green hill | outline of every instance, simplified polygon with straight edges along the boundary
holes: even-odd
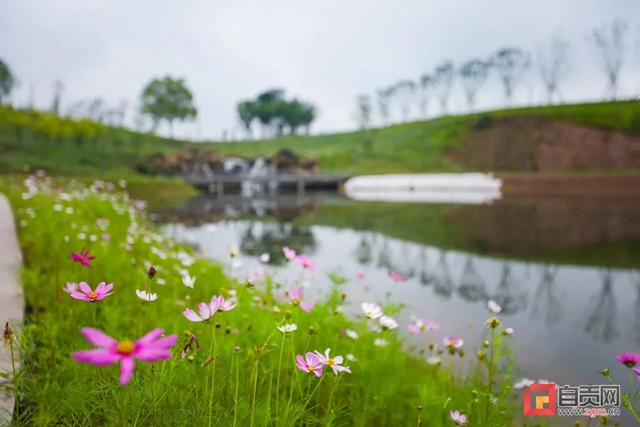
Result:
[[[314,136],[287,136],[271,140],[222,143],[208,143],[194,144],[202,149],[218,151],[223,154],[250,157],[273,154],[285,147],[299,154],[317,157],[321,172],[351,174],[417,172],[458,171],[483,168],[468,157],[474,154],[461,144],[465,139],[508,119],[529,118],[538,120],[533,126],[543,126],[547,123],[558,122],[570,123],[608,132],[613,131],[633,135],[640,135],[640,104],[636,101],[615,102],[512,109],[467,115],[446,117],[389,126],[366,131]],[[167,153],[192,144],[116,128],[109,128],[94,122],[61,118],[51,114],[33,111],[20,111],[0,106],[0,173],[22,172],[27,164],[31,169],[42,168],[52,173],[65,174],[91,174],[111,171],[147,174],[154,172],[148,161],[150,156],[160,153]],[[526,143],[510,135],[511,139],[497,149],[502,150]],[[519,170],[517,166],[494,166],[492,170]],[[512,131],[518,132],[519,123],[511,123]],[[527,155],[515,152],[514,157]]]

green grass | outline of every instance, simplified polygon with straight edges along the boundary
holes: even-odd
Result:
[[[439,172],[458,172],[463,168],[447,159],[447,150],[455,148],[468,133],[487,125],[492,118],[532,115],[614,131],[640,132],[640,103],[636,101],[612,102],[511,109],[434,119],[390,126],[366,131],[313,136],[287,136],[271,140],[242,142],[197,144],[199,148],[219,151],[223,154],[250,157],[274,154],[282,148],[292,149],[296,154],[315,156],[318,160],[322,173],[348,174]],[[110,171],[120,172],[154,173],[148,159],[153,155],[167,153],[192,144],[114,128],[101,128],[100,133],[84,140],[79,146],[77,136],[85,130],[78,123],[62,120],[64,125],[54,126],[30,115],[0,107],[0,173],[21,172],[27,165],[31,170],[44,169],[52,173],[83,174]]]
[[[344,279],[333,275],[335,285],[328,300],[318,302],[310,313],[303,312],[298,305],[277,300],[278,286],[270,277],[251,288],[224,275],[225,266],[198,259],[188,267],[181,260],[192,257],[192,250],[156,233],[144,214],[121,192],[71,182],[58,194],[42,179],[36,179],[28,196],[24,196],[25,187],[6,180],[0,183],[0,189],[10,197],[19,225],[19,238],[24,257],[22,280],[26,298],[25,327],[14,326],[23,366],[16,376],[20,401],[15,425],[112,425],[141,426],[150,425],[287,426],[296,425],[323,426],[452,425],[448,411],[457,408],[469,416],[470,425],[510,426],[519,406],[518,394],[510,392],[513,366],[509,339],[497,333],[480,364],[469,347],[465,357],[442,355],[443,366],[428,365],[423,358],[409,352],[398,329],[378,333],[367,329],[367,320],[346,318],[338,309],[345,304],[361,304],[341,295]],[[119,366],[98,367],[76,363],[70,354],[92,348],[80,334],[81,327],[96,327],[119,341],[134,340],[156,327],[180,336],[169,361],[150,364],[137,361],[132,381],[125,386],[118,385]],[[320,379],[294,368],[294,354],[331,348],[334,355],[354,354],[357,360],[349,362],[353,374],[325,372]],[[212,324],[192,323],[182,316],[183,305],[194,309],[199,301],[210,301],[212,294],[230,296],[232,291],[237,294],[237,309],[217,313]],[[65,283],[84,281],[93,287],[103,281],[114,284],[113,295],[94,303],[75,300],[61,290]],[[90,269],[68,259],[69,253],[87,247],[95,257]],[[180,350],[188,341],[185,329],[198,336],[201,350],[188,352],[193,359],[180,359]],[[176,269],[177,264],[198,278],[194,289],[185,288]],[[158,294],[158,300],[144,305],[136,296],[135,289],[148,289]],[[286,337],[275,326],[294,322],[299,329]],[[159,271],[153,282],[145,278],[147,261]],[[347,327],[359,332],[360,338],[353,341],[340,333]],[[385,312],[394,317],[401,308],[391,302],[384,305]],[[374,346],[374,339],[383,337],[389,341],[386,347]],[[469,366],[467,378],[458,373],[460,365]],[[483,336],[490,337],[490,328],[481,328]],[[124,248],[129,235],[131,250]],[[215,354],[215,362],[203,366]],[[100,237],[108,232],[109,241]]]

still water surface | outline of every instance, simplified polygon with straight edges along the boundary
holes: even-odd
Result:
[[[277,199],[214,198],[202,196],[189,201],[183,207],[158,214],[168,236],[199,245],[206,257],[228,263],[228,249],[233,246],[240,248],[242,265],[235,268],[235,274],[246,276],[259,267],[285,281],[300,278],[299,265],[284,265],[281,249],[285,244],[317,261],[317,278],[306,292],[319,299],[326,295],[331,283],[325,273],[338,272],[348,278],[346,312],[358,313],[360,301],[397,301],[406,306],[400,319],[404,334],[411,315],[429,318],[441,324],[441,330],[409,336],[409,345],[424,349],[429,340],[439,341],[448,333],[465,338],[467,348],[480,345],[481,328],[488,315],[485,302],[492,298],[502,306],[503,325],[515,328],[513,343],[520,375],[535,379],[546,379],[561,384],[604,384],[604,379],[599,373],[604,367],[611,367],[616,379],[627,384],[626,368],[616,365],[615,356],[622,351],[640,351],[640,203],[627,199],[575,198],[507,198],[490,205],[473,206],[355,202],[336,196],[319,194],[300,198],[285,195]],[[406,283],[396,283],[387,277],[390,270],[409,277]],[[259,262],[262,253],[270,253],[269,265]],[[358,273],[364,273],[365,279],[356,279]]]

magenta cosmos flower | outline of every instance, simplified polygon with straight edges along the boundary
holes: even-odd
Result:
[[[630,368],[632,368],[639,364],[640,364],[640,353],[628,352],[623,352],[625,353],[621,353],[616,357],[617,361],[621,363]]]
[[[72,252],[70,253],[69,258],[76,262],[78,262],[87,267],[91,267],[90,262],[91,260],[95,259],[95,256],[91,256],[89,252],[89,250],[84,249],[79,252],[81,253]]]
[[[113,288],[113,284],[108,284],[108,285],[104,282],[99,283],[94,292],[89,285],[85,282],[81,282],[79,285],[81,292],[75,291],[71,292],[70,295],[73,299],[82,300],[93,302],[104,299],[106,297],[113,294],[113,292],[108,292]]]
[[[415,318],[411,324],[406,328],[411,332],[415,334],[428,330],[435,330],[440,328],[440,325],[437,323],[428,319],[421,319]]]
[[[286,246],[282,248],[282,250],[287,261],[291,261],[295,259],[296,257],[296,251]]]
[[[391,271],[388,272],[388,277],[398,283],[406,282],[408,280],[407,277],[399,273]]]
[[[457,411],[450,411],[450,416],[453,422],[458,425],[460,426],[464,426],[467,422],[467,417],[459,411],[455,410]]]
[[[318,356],[311,352],[307,352],[304,358],[300,355],[296,355],[296,367],[300,370],[307,373],[314,373],[317,377],[321,377],[323,365],[320,360]]]
[[[449,349],[452,354],[458,350],[462,347],[464,343],[463,339],[450,335],[443,337],[443,342],[445,346]]]
[[[304,269],[315,269],[316,265],[316,263],[315,262],[304,255],[299,255],[301,256],[296,256],[294,260],[302,265]]]
[[[310,312],[314,305],[312,302],[308,302],[302,301],[303,296],[303,292],[301,287],[290,287],[286,292],[285,290],[285,295],[291,299],[294,305],[298,305],[306,312]]]
[[[170,348],[177,342],[177,335],[175,334],[162,338],[163,330],[159,328],[153,330],[135,342],[127,341],[119,342],[99,330],[91,328],[83,328],[82,333],[89,343],[100,348],[73,353],[73,358],[78,362],[91,364],[97,366],[103,366],[110,365],[119,361],[121,366],[120,384],[124,385],[128,383],[132,376],[134,368],[134,358],[147,362],[152,362],[171,359]]]
[[[634,368],[633,367],[632,372],[637,375],[637,376],[640,381],[640,368]]]
[[[198,304],[198,313],[190,309],[185,309],[182,314],[189,320],[193,322],[200,322],[210,320],[218,310],[223,311],[229,311],[236,307],[232,300],[225,300],[223,296],[219,296],[214,295],[211,300],[210,303],[202,302]]]

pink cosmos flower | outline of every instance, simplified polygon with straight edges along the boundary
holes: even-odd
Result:
[[[456,352],[458,350],[462,347],[464,343],[463,339],[450,335],[443,337],[443,342],[446,347],[452,352]]]
[[[89,250],[82,249],[79,253],[71,252],[69,256],[69,258],[76,262],[78,262],[87,267],[91,267],[90,262],[91,260],[95,259],[95,256],[91,256],[89,252]]]
[[[298,255],[300,256],[296,256],[294,260],[302,265],[304,269],[315,269],[316,267],[316,263],[304,255]]]
[[[462,414],[461,412],[456,410],[457,411],[450,411],[450,416],[453,422],[456,424],[460,426],[464,426],[467,422],[467,420],[466,415]]]
[[[640,364],[640,353],[628,352],[623,352],[625,353],[620,353],[616,358],[619,362],[625,365],[630,368],[632,368],[639,364]]]
[[[301,287],[290,287],[286,292],[285,290],[285,295],[293,301],[294,305],[298,305],[306,312],[310,312],[315,303],[302,301],[303,295],[303,291]]]
[[[322,365],[330,367],[334,372],[336,376],[340,372],[346,372],[351,373],[350,368],[348,367],[342,366],[344,360],[342,356],[336,356],[332,359],[329,354],[331,349],[327,348],[324,355],[315,350],[314,352],[317,357]]]
[[[189,309],[185,309],[182,314],[189,320],[193,322],[199,322],[206,321],[212,318],[215,313],[217,312],[220,307],[221,300],[216,296],[214,295],[211,300],[210,303],[202,302],[198,304],[198,314],[193,310]]]
[[[187,351],[188,350],[192,351],[192,346],[195,342],[197,352],[201,350],[200,349],[198,338],[192,333],[188,331],[185,331],[185,335],[188,339],[188,340],[187,344],[183,347],[181,355],[181,359],[182,361],[186,357]]]
[[[421,319],[415,318],[411,324],[406,328],[411,332],[415,334],[428,330],[436,330],[440,328],[439,324],[429,319]]]
[[[134,358],[147,362],[155,362],[159,360],[169,360],[171,356],[170,348],[177,342],[177,334],[160,338],[164,331],[158,327],[135,342],[125,341],[119,343],[114,339],[103,332],[93,328],[83,328],[82,333],[89,343],[100,348],[73,353],[73,357],[77,362],[92,364],[96,366],[106,366],[120,361],[121,369],[120,384],[125,385],[130,381],[134,368]]]
[[[75,291],[71,292],[70,295],[73,299],[82,300],[93,302],[104,299],[104,298],[113,294],[113,292],[108,292],[113,288],[113,284],[108,284],[108,285],[104,282],[99,283],[94,292],[89,285],[85,282],[81,282],[79,285],[81,292]]]
[[[110,234],[108,233],[103,233],[101,236],[103,241],[109,241],[110,239]]]
[[[77,291],[78,287],[78,284],[76,283],[71,282],[67,282],[65,287],[62,288],[64,292],[70,294]]]
[[[640,368],[634,368],[633,367],[632,372],[637,375],[638,379],[640,379]]]
[[[357,278],[360,279],[364,279],[365,277],[364,273],[357,273]]]
[[[296,257],[296,251],[286,246],[282,248],[284,255],[287,261],[291,261],[295,259]]]
[[[218,297],[218,310],[223,311],[229,311],[235,308],[236,306],[233,299],[225,300],[224,295],[223,297],[222,295]]]
[[[317,377],[321,377],[323,365],[320,361],[319,357],[315,354],[311,352],[307,352],[304,358],[300,355],[296,355],[296,367],[300,370],[307,373],[314,373]]]
[[[395,281],[397,283],[407,282],[407,277],[399,273],[390,271],[388,273],[388,277]]]

